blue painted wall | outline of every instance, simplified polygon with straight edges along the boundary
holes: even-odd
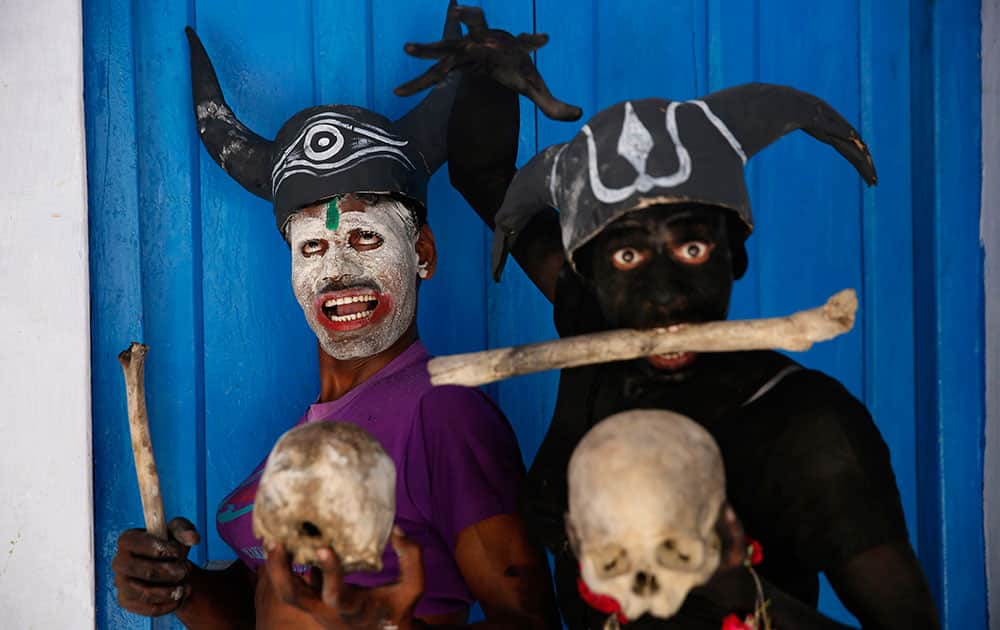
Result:
[[[748,174],[759,231],[749,240],[750,271],[735,289],[734,317],[769,316],[817,304],[840,287],[857,287],[863,308],[855,331],[800,358],[838,377],[869,405],[890,447],[911,533],[948,628],[986,628],[982,522],[983,344],[982,252],[979,242],[980,138],[979,3],[918,0],[851,0],[804,3],[788,0],[484,0],[491,24],[513,31],[549,32],[553,40],[536,57],[555,94],[584,108],[586,118],[618,100],[656,95],[683,100],[750,79],[786,83],[822,95],[860,128],[875,156],[881,184],[869,190],[832,150],[796,133],[754,159]],[[152,346],[147,371],[150,414],[168,515],[184,515],[197,522],[205,540],[193,553],[199,561],[233,557],[214,531],[214,507],[262,457],[316,395],[316,346],[289,288],[289,253],[275,230],[269,206],[232,182],[202,151],[193,127],[184,25],[195,25],[217,65],[228,100],[248,126],[270,137],[291,114],[309,104],[355,102],[397,118],[417,101],[395,98],[390,89],[427,66],[401,53],[402,43],[437,38],[446,1],[362,0],[268,2],[84,0],[85,90],[90,205],[97,600],[100,627],[139,628],[150,624],[117,608],[109,566],[119,531],[141,524],[117,353],[135,338]],[[431,183],[430,216],[443,264],[421,291],[420,330],[427,345],[439,354],[553,338],[551,309],[514,265],[499,286],[487,281],[488,234],[440,173]],[[556,375],[544,373],[490,386],[518,432],[528,462],[542,439],[554,401]],[[552,122],[523,106],[520,159],[572,135],[580,125]],[[846,614],[827,591],[822,606],[836,615]]]

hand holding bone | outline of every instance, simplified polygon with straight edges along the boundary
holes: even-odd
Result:
[[[125,530],[119,537],[116,553],[111,563],[119,604],[122,608],[144,616],[159,616],[174,612],[183,605],[191,593],[191,577],[193,568],[187,557],[191,547],[197,544],[200,538],[194,526],[185,518],[175,518],[166,525],[167,536],[165,540],[142,529]]]
[[[545,45],[548,40],[548,35],[522,33],[516,37],[505,31],[488,28],[484,13],[481,8],[452,5],[449,9],[448,20],[459,20],[467,26],[469,34],[460,39],[446,39],[428,44],[407,43],[404,48],[407,54],[424,59],[438,59],[437,63],[421,75],[395,89],[397,96],[408,96],[442,81],[452,69],[474,68],[485,72],[500,84],[528,97],[551,119],[570,121],[579,119],[582,113],[580,108],[562,102],[552,95],[531,59],[531,53]]]

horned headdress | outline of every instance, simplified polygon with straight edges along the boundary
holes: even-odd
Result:
[[[748,237],[754,226],[743,167],[749,158],[787,133],[799,129],[834,147],[871,186],[877,179],[871,155],[855,129],[834,108],[815,96],[784,86],[754,83],[721,90],[698,100],[682,102],[653,98],[619,103],[596,114],[570,142],[550,146],[531,160],[515,175],[496,218],[493,257],[494,278],[499,279],[507,255],[518,235],[534,215],[548,207],[559,208],[563,244],[568,261],[573,264],[573,254],[610,223],[629,212],[657,204],[700,203],[732,210]]]
[[[453,75],[434,89],[406,115],[395,121],[363,108],[346,105],[327,105],[308,108],[297,113],[282,126],[274,140],[268,140],[256,134],[237,118],[223,96],[215,70],[199,38],[190,27],[186,30],[191,52],[192,88],[198,132],[208,153],[229,175],[250,192],[272,202],[278,228],[283,232],[287,219],[303,207],[339,194],[354,193],[376,193],[402,196],[412,201],[419,223],[426,218],[426,193],[429,177],[445,162],[447,124],[458,80]],[[445,25],[445,38],[460,38],[458,21],[450,20]]]

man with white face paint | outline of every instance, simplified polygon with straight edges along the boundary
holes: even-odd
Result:
[[[326,353],[340,361],[370,357],[386,350],[413,326],[416,309],[416,278],[426,279],[431,275],[430,251],[433,241],[428,228],[417,229],[416,216],[398,199],[348,195],[304,209],[289,220],[287,235],[292,251],[292,282],[294,291],[308,322]],[[333,231],[327,225],[337,225]]]
[[[252,530],[252,510],[264,461],[220,503],[216,516],[218,532],[240,559],[224,571],[203,571],[187,561],[187,552],[200,536],[186,519],[171,520],[169,541],[158,541],[141,529],[123,532],[113,564],[122,607],[151,617],[174,612],[188,627],[329,628],[412,628],[428,624],[462,625],[474,600],[480,602],[489,626],[526,628],[551,626],[556,616],[545,557],[530,543],[516,507],[525,472],[514,433],[498,408],[479,390],[460,387],[431,387],[426,367],[429,355],[417,336],[416,317],[418,281],[432,277],[437,260],[433,236],[426,222],[426,181],[444,160],[448,116],[459,77],[451,77],[397,122],[357,107],[337,105],[308,108],[290,118],[272,142],[257,135],[237,119],[223,97],[214,69],[198,37],[188,28],[197,128],[208,154],[250,192],[272,201],[278,227],[291,249],[293,291],[320,345],[320,393],[298,424],[323,421],[349,422],[362,427],[381,444],[397,468],[395,528],[380,573],[344,574],[332,549],[321,549],[307,580],[305,567],[293,567],[281,544],[264,550]],[[526,54],[540,42],[504,34],[503,46],[489,48],[487,55],[501,55],[491,69],[551,110],[554,102]],[[439,66],[406,86],[412,93],[441,78]],[[454,31],[468,15],[454,6],[449,12]],[[459,47],[472,36],[452,41]],[[480,10],[471,12],[484,25]]]

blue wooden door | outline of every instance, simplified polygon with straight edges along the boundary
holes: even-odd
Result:
[[[481,3],[494,27],[550,33],[552,41],[536,58],[556,95],[585,109],[585,118],[620,99],[653,96],[686,99],[751,79],[790,84],[826,98],[861,130],[876,157],[880,186],[865,190],[853,171],[829,148],[797,133],[756,157],[747,172],[758,226],[749,244],[750,272],[737,284],[733,317],[770,316],[818,304],[839,288],[857,287],[863,303],[857,329],[799,358],[838,377],[870,407],[891,449],[910,530],[948,628],[986,627],[982,518],[983,344],[982,254],[979,242],[979,2],[832,0],[816,3],[773,0],[487,0]],[[85,87],[90,209],[97,602],[101,627],[145,627],[150,623],[117,608],[109,566],[119,531],[141,524],[116,353],[136,338],[152,346],[146,374],[151,421],[168,516],[185,515],[197,524],[205,542],[193,551],[198,562],[234,557],[214,531],[214,507],[267,453],[275,438],[295,421],[317,392],[316,344],[289,289],[289,255],[275,228],[269,205],[240,189],[202,151],[192,121],[184,25],[195,25],[215,62],[229,103],[251,128],[270,137],[291,114],[311,104],[356,103],[397,118],[417,101],[395,98],[390,90],[427,66],[402,54],[402,43],[437,38],[446,0],[187,1],[85,0]],[[420,290],[420,333],[433,353],[442,354],[554,338],[550,308],[514,265],[499,286],[487,280],[488,234],[440,172],[431,183],[430,220],[439,244],[440,272]],[[516,428],[526,461],[530,462],[544,434],[554,401],[556,374],[540,374],[487,387]],[[551,122],[526,103],[522,109],[521,160],[572,135],[580,125]],[[835,597],[825,591],[822,608],[846,619]]]

